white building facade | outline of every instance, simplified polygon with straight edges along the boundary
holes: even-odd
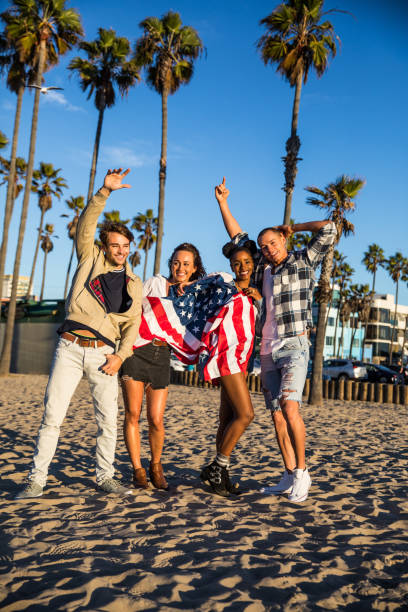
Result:
[[[1,295],[1,299],[5,300],[9,300],[11,296],[11,292],[13,275],[8,274],[3,276],[2,290]],[[17,298],[21,298],[26,296],[28,290],[29,282],[29,276],[19,276],[17,288]]]

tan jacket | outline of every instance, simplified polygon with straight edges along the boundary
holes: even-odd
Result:
[[[124,313],[107,313],[98,277],[102,274],[112,271],[115,267],[106,260],[103,250],[94,244],[95,235],[98,219],[103,211],[107,198],[99,192],[93,197],[81,214],[78,223],[76,235],[76,248],[78,259],[78,264],[66,303],[66,318],[88,326],[114,342],[120,340],[119,347],[116,353],[123,361],[132,354],[132,347],[137,336],[141,318],[142,286],[141,280],[132,271],[127,261],[126,270],[127,291],[132,301],[130,308]]]

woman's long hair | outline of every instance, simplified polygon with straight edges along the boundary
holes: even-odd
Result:
[[[194,258],[194,266],[196,267],[196,271],[192,275],[189,280],[194,281],[199,279],[206,275],[206,272],[203,266],[200,254],[197,248],[193,244],[189,243],[182,243],[175,248],[173,252],[168,261],[169,273],[169,279],[172,274],[171,267],[172,261],[175,255],[179,251],[187,251],[192,253]]]

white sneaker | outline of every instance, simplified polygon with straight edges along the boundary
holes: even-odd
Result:
[[[278,484],[273,486],[263,487],[261,490],[262,493],[270,494],[274,494],[278,495],[279,494],[290,493],[292,489],[294,480],[294,475],[289,473],[285,470]]]
[[[311,485],[311,479],[308,470],[296,469],[294,471],[294,479],[292,491],[290,493],[288,499],[293,502],[299,502],[303,501],[307,499],[309,490]]]

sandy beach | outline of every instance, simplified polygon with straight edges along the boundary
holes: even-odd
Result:
[[[94,448],[96,428],[87,380],[80,382],[61,432],[60,442],[44,497],[28,501],[12,500],[27,475],[41,414],[47,376],[13,375],[0,380],[1,478],[0,610],[106,610],[114,612],[145,610],[261,611],[266,610],[408,610],[408,558],[407,407],[329,400],[321,410],[305,406],[303,411],[308,433],[308,463],[313,481],[309,499],[297,506],[285,498],[261,494],[260,487],[276,482],[282,470],[273,430],[260,393],[253,396],[256,418],[235,452],[231,473],[247,490],[239,498],[229,499],[214,496],[198,479],[199,468],[213,457],[219,394],[216,390],[171,386],[166,417],[167,438],[163,461],[172,489],[169,493],[152,490],[121,497],[99,493],[94,484]],[[121,430],[123,405],[118,418],[117,475],[129,483],[131,472]],[[144,456],[148,457],[146,422],[143,418]]]

